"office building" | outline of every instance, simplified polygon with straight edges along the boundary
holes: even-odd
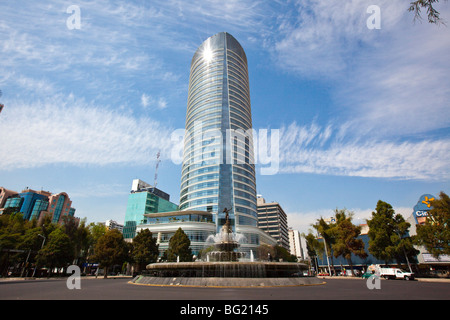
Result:
[[[144,223],[137,226],[136,232],[146,229],[150,230],[157,241],[159,247],[160,257],[168,248],[170,239],[180,227],[187,236],[191,242],[190,247],[193,255],[198,256],[201,249],[205,249],[205,243],[208,237],[215,234],[216,226],[213,220],[213,213],[206,211],[194,211],[186,210],[184,211],[178,211],[170,212],[145,214],[145,219]]]
[[[18,195],[19,194],[15,191],[9,190],[3,187],[0,187],[0,214],[3,210],[7,199]]]
[[[129,194],[123,230],[123,235],[126,240],[130,241],[136,236],[136,229],[139,224],[144,224],[146,221],[145,214],[163,212],[175,211],[178,209],[178,205],[170,201],[170,195],[154,187],[139,179],[135,179],[132,183],[132,188],[130,194]]]
[[[51,215],[52,213],[52,222],[58,222],[62,217],[67,216],[74,216],[75,209],[71,207],[72,202],[69,197],[67,193],[61,191],[61,193],[49,195],[48,200],[48,210]]]
[[[183,160],[182,165],[180,200],[180,210],[212,212],[217,233],[225,223],[224,209],[229,210],[229,219],[233,232],[245,235],[247,244],[241,245],[241,250],[246,251],[254,250],[262,243],[275,244],[274,240],[258,228],[258,218],[256,202],[256,189],[253,141],[251,132],[252,124],[247,59],[244,50],[235,38],[226,32],[221,32],[205,40],[195,53],[191,62],[187,107]]]
[[[291,228],[288,229],[289,243],[290,253],[296,256],[298,260],[299,261],[303,261],[307,259],[307,253],[306,248],[306,244],[304,240],[301,236],[298,230],[294,230]]]
[[[278,245],[290,251],[289,244],[288,229],[287,220],[287,216],[280,204],[276,202],[266,203],[264,198],[258,195],[257,201],[258,221],[258,227],[267,233],[276,240]]]
[[[67,193],[63,192],[52,194],[51,192],[42,190],[38,191],[27,188],[18,193],[4,188],[0,188],[0,205],[2,206],[1,211],[7,208],[14,208],[16,212],[22,212],[24,219],[29,220],[35,219],[41,221],[46,216],[50,216],[53,223],[63,223],[65,217],[70,217],[80,221],[75,216],[76,209],[72,207],[72,202]]]
[[[121,232],[122,233],[123,231],[123,227],[125,227],[121,224],[120,224],[113,220],[106,220],[104,223],[105,226],[107,230],[111,230],[115,229]]]

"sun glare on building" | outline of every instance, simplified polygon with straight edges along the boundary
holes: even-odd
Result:
[[[213,57],[213,53],[211,47],[208,45],[204,47],[203,54],[203,58],[206,63],[210,63],[212,61]]]

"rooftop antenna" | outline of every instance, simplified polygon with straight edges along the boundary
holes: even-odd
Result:
[[[0,114],[2,110],[4,106],[4,105],[0,103]],[[2,95],[2,90],[0,90],[0,98]]]
[[[153,192],[156,187],[157,183],[157,179],[158,169],[160,161],[160,151],[158,151],[157,156],[156,166],[155,171],[154,181],[153,188]]]

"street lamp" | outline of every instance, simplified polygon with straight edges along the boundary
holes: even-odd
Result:
[[[41,248],[42,249],[45,243],[46,239],[46,237],[40,234],[37,235],[43,238],[43,239],[42,243]],[[35,275],[36,270],[37,266],[37,264],[36,264],[34,269],[32,277],[36,276]]]
[[[40,234],[37,235],[43,238],[43,241],[41,246],[41,250],[42,249],[45,243],[46,237]]]
[[[330,266],[328,254],[327,250],[327,246],[326,242],[325,237],[323,234],[322,237],[324,242],[325,252],[327,260],[328,269],[330,277],[331,275],[332,277]],[[318,237],[320,233],[318,232],[317,231],[318,235]]]

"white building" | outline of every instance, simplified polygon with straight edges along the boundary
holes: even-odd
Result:
[[[113,220],[107,220],[105,223],[105,227],[109,230],[116,229],[120,231],[122,233],[123,231],[123,227],[125,227],[121,224],[120,224]]]
[[[290,227],[288,231],[289,241],[290,253],[296,256],[298,260],[306,260],[308,257],[306,249],[306,244],[305,239],[302,238],[298,230],[294,230]]]

